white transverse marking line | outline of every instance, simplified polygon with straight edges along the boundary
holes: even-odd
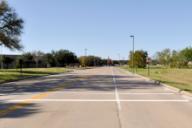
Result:
[[[113,67],[112,70],[113,82],[115,86],[115,95],[118,108],[119,111],[121,111],[121,107],[120,98],[118,92],[116,80],[114,73]]]
[[[123,93],[118,93],[121,95],[173,95],[175,93],[133,93],[135,92],[131,93],[125,93],[127,92]]]
[[[28,100],[32,102],[117,102],[117,100],[113,99],[22,99],[18,100],[10,100],[7,102],[11,103],[22,102],[27,100],[28,102]],[[122,99],[118,101],[121,102],[158,102],[156,103],[161,102],[189,102],[189,100],[173,100],[161,99],[157,100],[159,99],[155,100],[157,99],[151,100],[142,99],[134,100],[130,100]]]
[[[105,92],[81,92],[67,91],[60,91],[62,92],[57,92],[57,93],[72,94],[88,95],[113,95],[114,93],[107,92],[109,93]],[[136,93],[134,92],[121,92],[123,93],[118,92],[119,95],[172,95],[175,93],[165,93],[161,92],[163,93],[159,93],[157,92],[158,93],[144,92],[145,93],[141,92]]]

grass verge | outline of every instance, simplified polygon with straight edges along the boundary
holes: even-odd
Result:
[[[179,90],[185,91],[192,92],[192,69],[180,69],[164,68],[151,68],[150,71],[150,76],[148,76],[148,69],[140,69],[140,68],[136,70],[136,73],[143,76],[148,77],[154,80],[157,80],[161,82],[169,85],[181,89]],[[131,72],[132,72],[132,69],[128,68],[128,66],[127,66],[122,67],[122,68]]]
[[[61,73],[69,72],[71,70],[64,68],[26,68],[28,69],[23,69],[22,73],[21,74],[19,69],[8,69],[0,70],[0,83],[8,82],[22,79],[35,76],[43,76],[56,74]]]

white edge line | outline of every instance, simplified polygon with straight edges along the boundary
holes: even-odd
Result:
[[[179,92],[177,91],[176,91],[167,87],[164,85],[162,86],[164,86],[164,90],[169,91],[175,93]]]
[[[182,95],[182,97],[188,100],[192,100],[192,97],[184,95]]]

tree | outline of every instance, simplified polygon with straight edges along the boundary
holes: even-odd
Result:
[[[171,65],[170,64],[171,58],[171,50],[169,49],[164,49],[163,51],[159,52],[157,52],[156,58],[160,64],[167,66]]]
[[[6,56],[3,58],[3,62],[6,66],[6,68],[9,68],[9,65],[13,63],[14,61],[14,59],[10,57]]]
[[[10,7],[9,6],[6,1],[1,1],[0,4],[0,45],[3,45],[8,48],[12,50],[15,49],[20,50],[22,49],[22,45],[20,44],[20,40],[19,38],[22,32],[23,27],[23,23],[24,23],[22,19],[18,17],[17,12],[16,14],[15,10]]]
[[[78,62],[77,56],[72,52],[68,50],[60,50],[55,52],[54,51],[55,60],[56,58],[57,65],[62,67],[65,66],[72,64],[73,65]]]
[[[45,61],[47,66],[45,67],[55,67],[56,65],[56,61],[53,53],[51,54],[52,53],[48,53],[44,55],[44,61]]]
[[[184,49],[180,52],[181,54],[184,58],[187,63],[191,61],[192,61],[192,47],[188,47]]]
[[[174,51],[173,49],[172,54],[170,61],[170,65],[171,67],[175,67],[179,68],[180,66],[180,59],[181,61],[180,57],[179,52],[178,53],[175,49]]]
[[[95,56],[81,56],[79,59],[80,65],[84,67],[87,66],[98,66],[107,65],[107,60],[103,60],[99,57]]]
[[[147,67],[146,66],[146,61],[148,54],[146,51],[141,50],[137,50],[137,52],[136,50],[133,56],[134,58],[133,57],[134,61],[134,67],[143,68]],[[130,57],[129,57],[130,59],[129,64],[131,68],[132,66],[132,52],[130,52]]]
[[[36,64],[36,68],[38,68],[40,63],[41,67],[46,64],[42,64],[44,63],[43,56],[44,58],[44,53],[40,51],[35,51],[31,53]]]
[[[17,63],[17,67],[19,67],[19,60],[20,58],[23,62],[23,67],[27,68],[31,68],[35,67],[35,63],[36,64],[33,56],[32,53],[28,52],[29,53],[25,53],[18,59]]]

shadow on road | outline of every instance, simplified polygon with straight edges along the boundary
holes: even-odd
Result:
[[[0,85],[0,94],[7,95],[12,94],[17,95],[17,94],[21,95],[22,93],[37,92],[43,92],[50,91],[54,89],[59,88],[60,90],[65,89],[70,89],[68,90],[76,89],[99,91],[113,91],[114,89],[113,76],[111,75],[83,75],[81,76],[76,74],[72,74],[72,75],[59,76],[45,77],[28,80],[21,81],[17,82],[12,82],[14,83]],[[142,81],[134,80],[129,80],[128,82],[127,78],[132,79],[137,78],[134,76],[126,76],[116,75],[115,78],[117,79],[118,89],[146,89],[158,87],[152,82],[148,82],[143,80]]]
[[[1,96],[10,95],[23,95],[27,93],[40,92],[44,92],[51,91],[56,89],[60,90],[87,91],[85,90],[92,91],[114,91],[115,88],[113,79],[115,76],[117,84],[119,90],[140,89],[147,89],[159,87],[152,82],[148,82],[143,80],[138,80],[137,81],[136,76],[132,76],[116,75],[117,76],[109,75],[81,75],[74,73],[71,74],[65,75],[58,75],[46,77],[42,77],[38,78],[19,81],[6,84],[1,84],[0,87],[0,98]],[[24,103],[18,105],[22,108],[20,108],[3,116],[0,116],[0,118],[19,118],[29,116],[33,114],[41,112],[40,111],[39,107],[37,104],[31,103]],[[0,101],[0,110],[10,109],[10,106],[16,106],[16,108],[18,104],[14,103],[7,103],[4,101]],[[0,115],[1,113],[3,111],[0,111]]]
[[[33,114],[38,113],[40,110],[38,105],[33,103],[6,103],[6,102],[1,100],[0,103],[0,119],[3,118],[20,118],[32,115]]]

